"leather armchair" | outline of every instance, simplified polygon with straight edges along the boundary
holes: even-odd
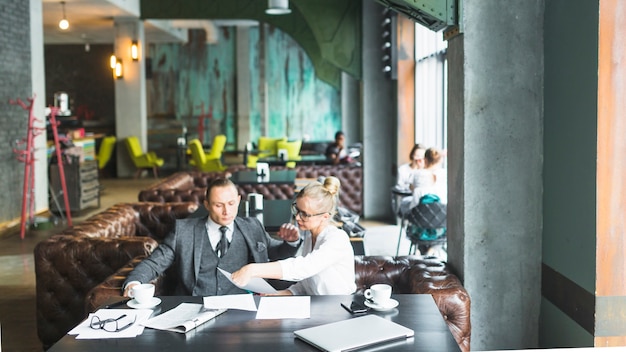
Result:
[[[37,333],[45,349],[58,340],[86,316],[85,303],[89,291],[135,259],[147,256],[158,246],[158,242],[173,228],[176,219],[187,217],[199,207],[197,203],[119,203],[58,234],[38,243],[34,250],[36,285],[36,305]]]

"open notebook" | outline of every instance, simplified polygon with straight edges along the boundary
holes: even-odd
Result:
[[[294,331],[296,337],[324,351],[348,351],[389,342],[408,338],[414,336],[414,331],[403,326],[376,315],[368,315],[364,316],[318,326]]]

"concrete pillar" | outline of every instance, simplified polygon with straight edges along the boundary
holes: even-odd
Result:
[[[448,260],[462,278],[471,298],[472,350],[517,349],[535,347],[537,343],[537,330],[541,292],[542,178],[543,130],[543,34],[542,30],[544,2],[523,0],[502,1],[492,0],[460,0],[463,11],[461,22],[462,34],[449,41],[448,62],[449,68],[448,117],[448,181],[449,193],[448,216]]]
[[[360,105],[360,86],[359,81],[355,79],[347,73],[342,72],[341,77],[341,88],[342,130],[346,135],[346,145],[350,145],[355,143],[362,142],[361,116]]]
[[[390,201],[390,190],[395,181],[392,170],[396,157],[396,102],[395,81],[385,77],[383,71],[382,50],[383,40],[380,29],[383,17],[383,6],[373,1],[363,0],[363,46],[362,51],[363,59],[362,102],[363,154],[364,190],[363,201],[365,218],[375,220],[389,220],[393,218]],[[385,202],[380,200],[389,200]]]
[[[117,177],[127,177],[133,175],[136,170],[129,157],[124,141],[126,137],[133,135],[139,138],[143,150],[147,152],[147,115],[145,65],[145,42],[143,21],[133,18],[120,18],[115,20],[115,40],[114,47],[115,55],[123,62],[123,78],[115,80],[115,109],[116,133],[119,143],[116,149],[117,157]],[[139,60],[134,62],[131,58],[130,48],[132,40],[137,40],[139,44]]]

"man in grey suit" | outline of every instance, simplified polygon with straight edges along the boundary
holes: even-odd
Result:
[[[208,211],[208,217],[182,219],[177,221],[174,229],[155,250],[151,255],[135,267],[124,283],[124,296],[128,296],[130,288],[137,284],[150,282],[161,275],[168,269],[168,273],[173,273],[176,281],[174,295],[208,296],[243,293],[244,291],[233,285],[225,276],[218,272],[217,267],[232,272],[251,262],[262,263],[286,258],[294,255],[300,242],[299,232],[294,225],[284,223],[278,234],[282,240],[273,239],[269,236],[260,222],[254,217],[247,218],[237,217],[238,208],[241,197],[238,193],[236,186],[229,179],[219,178],[210,183],[207,188],[204,205]]]

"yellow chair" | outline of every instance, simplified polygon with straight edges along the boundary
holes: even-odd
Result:
[[[164,159],[158,157],[154,152],[150,152],[144,153],[141,148],[139,140],[136,136],[131,136],[125,139],[126,144],[130,157],[134,164],[137,169],[137,171],[134,176],[135,178],[139,177],[144,169],[152,169],[155,178],[158,178],[158,173],[157,169],[164,164]]]
[[[208,154],[205,153],[207,159],[216,159],[216,158],[221,160],[223,151],[226,145],[227,139],[225,135],[216,135],[213,140],[212,144],[211,149]],[[192,158],[189,162],[189,166],[195,167],[197,162]],[[187,150],[187,155],[191,155],[192,153],[190,146]]]
[[[104,137],[99,148],[97,157],[99,170],[102,170],[106,166],[110,159],[113,151],[115,147],[116,141],[117,140],[115,136],[108,136]]]
[[[192,159],[194,167],[198,170],[203,172],[222,171],[226,170],[226,167],[222,165],[221,160],[221,150],[219,153],[219,157],[214,157],[213,151],[215,144],[210,153],[206,154],[199,139],[192,139],[189,143],[189,148],[191,152]],[[223,145],[220,137],[218,140],[219,135],[215,137],[221,145],[222,143],[222,150],[225,145],[225,136],[223,137]],[[217,150],[215,151],[219,150],[219,144]]]
[[[287,150],[287,160],[291,160],[286,163],[287,168],[295,168],[296,164],[295,160],[301,160],[300,151],[302,144],[302,140],[296,140],[291,142],[287,141],[281,141],[277,142],[277,150],[283,149]]]
[[[259,155],[258,153],[259,158],[270,156],[276,156],[278,148],[277,147],[277,142],[282,141],[287,142],[287,137],[274,138],[261,136],[258,141],[258,147]]]
[[[261,136],[258,140],[258,144],[257,148],[258,152],[256,155],[248,155],[248,160],[246,166],[249,168],[256,168],[256,164],[259,158],[264,158],[270,156],[276,156],[278,148],[277,147],[277,143],[281,141],[287,142],[287,137],[282,137],[276,138]]]

